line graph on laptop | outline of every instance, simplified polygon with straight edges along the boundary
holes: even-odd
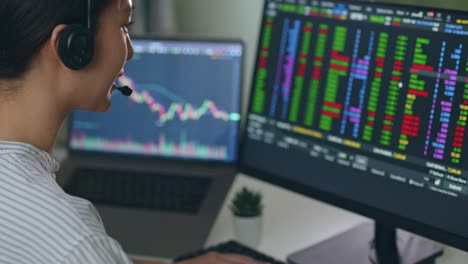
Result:
[[[120,78],[117,84],[130,86],[135,90],[129,98],[115,92],[112,97],[112,106],[109,112],[100,114],[78,111],[74,117],[71,134],[71,146],[76,149],[101,152],[150,155],[172,158],[199,159],[229,161],[235,160],[238,129],[240,119],[239,88],[233,88],[235,76],[232,62],[220,61],[205,57],[185,58],[174,64],[169,56],[165,61],[159,54],[157,63],[152,56],[140,57],[128,63],[125,70],[126,74]],[[201,69],[199,63],[205,64]]]
[[[217,103],[209,99],[204,99],[200,105],[196,106],[191,103],[187,100],[174,93],[165,87],[155,84],[144,84],[138,85],[127,76],[122,76],[119,80],[119,85],[127,85],[136,88],[130,97],[131,102],[148,106],[148,110],[156,114],[155,117],[156,119],[155,124],[159,126],[163,126],[168,122],[178,120],[183,122],[191,120],[197,121],[204,117],[207,117],[228,122],[238,122],[240,119],[240,114],[236,112],[229,113],[218,106]],[[151,91],[153,91],[172,101],[168,106],[160,102],[152,95]]]

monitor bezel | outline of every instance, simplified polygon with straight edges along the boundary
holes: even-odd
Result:
[[[239,150],[239,172],[251,177],[264,181],[326,203],[340,208],[372,219],[378,222],[404,229],[408,231],[437,241],[468,252],[468,237],[464,237],[413,219],[392,213],[380,208],[356,201],[351,200],[336,194],[330,193],[311,186],[306,186],[299,183],[280,176],[248,165],[243,162],[244,158],[244,150],[248,140],[247,131],[248,117],[243,127]],[[372,0],[347,0],[342,2],[349,4],[370,4],[396,8],[416,8],[422,11],[434,11],[449,12],[456,15],[468,16],[468,12],[437,7],[422,6],[410,5],[376,1]],[[253,94],[255,83],[255,79],[258,73],[259,58],[262,45],[261,39],[264,28],[264,22],[266,18],[265,10],[269,1],[265,0],[262,11],[262,19],[259,26],[258,40],[255,52],[255,57],[254,68],[250,84],[250,88],[246,118],[251,113],[253,100]],[[341,1],[332,0],[336,2]]]
[[[68,153],[71,155],[92,157],[97,156],[138,159],[145,160],[151,160],[165,162],[182,162],[186,164],[193,164],[212,165],[217,166],[221,165],[238,166],[239,158],[239,151],[242,134],[241,126],[242,118],[239,121],[237,125],[237,138],[235,144],[237,148],[235,151],[236,155],[236,159],[229,161],[225,160],[207,159],[185,158],[179,158],[163,156],[138,154],[136,153],[115,153],[74,149],[71,145],[71,131],[74,114],[72,111],[67,119],[67,130],[66,145]],[[244,93],[243,87],[246,51],[246,45],[244,40],[239,38],[232,38],[210,37],[185,34],[163,34],[148,33],[144,34],[131,34],[129,39],[134,40],[164,41],[177,42],[214,43],[239,45],[242,47],[241,66],[241,70],[239,78],[240,87],[239,100],[238,104],[239,112],[242,117],[242,100]]]

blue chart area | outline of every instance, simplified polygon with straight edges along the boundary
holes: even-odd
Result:
[[[126,64],[125,75],[119,79],[119,85],[128,85],[135,89],[129,98],[115,92],[112,97],[112,106],[109,112],[100,114],[78,111],[74,116],[72,141],[74,148],[96,151],[129,153],[162,156],[171,158],[204,159],[231,161],[236,159],[240,105],[240,57],[219,58],[207,56],[189,56],[169,54],[136,54],[134,59]]]

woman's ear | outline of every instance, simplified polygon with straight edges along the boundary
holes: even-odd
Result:
[[[50,52],[56,59],[59,62],[64,66],[59,54],[59,50],[58,52],[59,46],[60,36],[67,26],[68,25],[63,24],[59,24],[54,28],[48,41],[46,45],[47,45]]]

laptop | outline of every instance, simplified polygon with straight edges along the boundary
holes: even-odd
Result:
[[[69,118],[67,156],[58,174],[59,184],[70,194],[90,200],[98,209],[108,233],[121,243],[126,252],[137,255],[172,257],[202,248],[236,174],[240,124],[242,75],[244,46],[240,40],[206,39],[187,37],[133,36],[134,58],[125,65],[125,73],[117,82],[118,86],[128,85],[134,91],[128,98],[117,91],[113,92],[111,109],[105,113],[75,111]]]

